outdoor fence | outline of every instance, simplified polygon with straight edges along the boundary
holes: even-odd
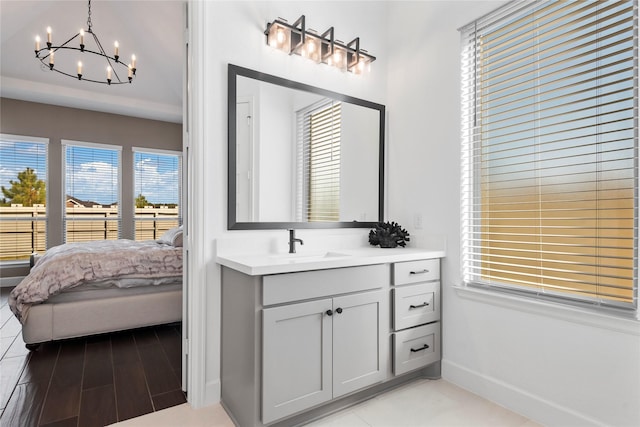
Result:
[[[46,252],[46,208],[42,206],[27,207],[17,206],[0,207],[0,261],[19,260],[27,260],[33,252],[42,253]],[[95,240],[110,240],[119,238],[120,220],[117,207],[67,207],[65,219],[65,236],[66,242],[79,242]],[[156,240],[167,230],[179,225],[179,209],[166,207],[146,207],[135,209],[135,240]]]

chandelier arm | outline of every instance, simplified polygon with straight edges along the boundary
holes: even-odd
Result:
[[[46,59],[51,55],[47,54],[43,56],[39,56],[42,51],[46,51],[48,52],[52,51],[56,52],[60,49],[76,50],[81,52],[94,54],[96,55],[105,57],[109,63],[109,61],[114,61],[115,63],[128,68],[128,65],[123,62],[102,53],[87,49],[83,50],[79,48],[70,46],[52,46],[51,49],[46,47],[39,50],[36,56],[41,62],[44,65],[48,68],[50,68],[49,64],[46,63]],[[129,80],[125,81],[121,80],[113,67],[111,68],[118,81],[112,81],[110,84],[123,84],[132,82]],[[52,70],[70,77],[76,78],[78,74],[70,74],[54,67]],[[84,77],[81,80],[92,82],[106,84],[110,83],[103,81],[95,80]]]
[[[37,51],[36,56],[38,58],[40,58],[39,54],[44,50],[56,52],[60,49],[71,49],[82,50],[80,49],[74,48],[66,45],[80,35],[79,34],[78,32],[76,35],[72,37],[61,45],[59,46],[48,46]],[[41,58],[45,59],[47,58],[51,55],[49,54],[48,54]]]
[[[42,57],[39,56],[40,52],[52,50],[56,52],[60,49],[65,49],[76,50],[82,52],[90,53],[105,57],[117,64],[124,65],[122,66],[128,67],[128,64],[102,53],[103,52],[98,52],[88,49],[83,49],[75,47],[62,45],[60,46],[52,46],[51,49],[46,47],[39,49],[37,59],[45,59],[50,55],[46,55]]]
[[[132,82],[130,81],[122,81],[118,80],[117,82],[112,81],[111,83],[107,83],[106,81],[96,80],[90,79],[83,76],[82,80],[95,83],[106,84],[116,85],[117,84],[127,84]],[[61,74],[68,76],[68,77],[77,78],[77,74],[75,75],[70,74],[60,70],[60,69],[54,67],[51,71],[55,71]],[[44,62],[43,58],[39,58],[43,65],[45,65],[49,69],[48,65]]]
[[[60,48],[71,48],[66,46],[66,45],[80,35],[77,33],[65,42],[59,46],[52,46],[52,50],[54,47],[56,50]]]
[[[121,63],[120,61],[107,55],[98,38],[96,34],[92,32],[90,34],[92,35],[100,51],[99,55],[101,55],[105,57],[107,62],[111,68],[118,82],[122,82],[114,66],[112,65],[111,60],[113,60],[117,63]]]

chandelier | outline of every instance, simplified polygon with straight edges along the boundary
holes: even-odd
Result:
[[[110,85],[131,83],[136,73],[136,56],[132,54],[130,63],[126,64],[120,60],[119,45],[115,40],[113,56],[107,54],[92,28],[91,13],[91,0],[88,0],[88,7],[87,30],[82,29],[68,40],[60,45],[53,44],[52,27],[47,27],[47,36],[46,47],[41,47],[41,39],[37,35],[35,41],[35,56],[48,69],[79,80]],[[72,73],[75,65],[76,73]],[[125,71],[127,75],[126,80],[124,76]],[[75,50],[78,55],[73,55]],[[123,73],[122,79],[119,73]]]

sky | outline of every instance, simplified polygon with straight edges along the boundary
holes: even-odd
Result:
[[[120,158],[118,151],[105,149],[71,146],[67,146],[65,156],[67,165],[66,182],[66,194],[85,201],[93,201],[99,204],[111,204],[117,201],[120,176],[118,169]],[[153,153],[142,153],[136,152],[134,157],[135,179],[134,195],[143,194],[150,203],[163,204],[178,203],[180,175],[179,159],[175,156]],[[18,173],[29,167],[35,171],[39,179],[46,179],[46,144],[42,143],[8,140],[3,138],[0,142],[0,185],[10,189],[10,180],[17,180]]]

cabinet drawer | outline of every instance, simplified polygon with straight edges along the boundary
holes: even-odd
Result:
[[[268,275],[263,277],[263,305],[265,306],[343,294],[385,288],[389,287],[390,268],[388,264],[371,265],[343,268]]]
[[[440,338],[440,322],[435,323],[399,332],[393,333],[394,359],[393,363],[395,375],[399,375],[428,365],[441,359]]]
[[[440,282],[429,282],[413,285],[400,287],[393,290],[393,302],[394,306],[393,323],[394,330],[399,330],[439,320],[440,318]]]
[[[394,285],[400,285],[428,281],[438,280],[440,277],[440,259],[430,259],[428,260],[422,260],[405,262],[395,263],[393,267],[393,281]]]

